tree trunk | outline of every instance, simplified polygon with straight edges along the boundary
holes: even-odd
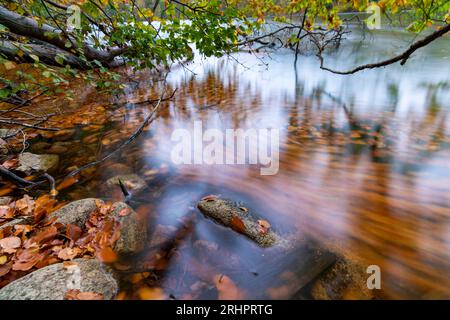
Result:
[[[76,56],[60,49],[52,45],[48,44],[40,45],[42,44],[23,44],[16,42],[4,40],[0,40],[0,53],[12,60],[14,60],[21,62],[34,62],[30,55],[35,55],[39,57],[40,61],[48,65],[62,66],[56,62],[56,56],[59,54],[63,54],[65,58],[65,63],[73,67],[80,69],[84,69],[88,67],[83,61]],[[20,50],[24,54],[19,54]]]
[[[52,45],[75,56],[78,49],[81,49],[88,60],[97,60],[107,65],[114,60],[114,58],[125,52],[126,48],[110,48],[105,51],[94,48],[85,42],[82,48],[67,48],[68,41],[71,45],[76,46],[76,42],[75,39],[65,32],[47,24],[40,25],[37,21],[31,18],[23,16],[8,10],[0,6],[0,23],[8,28],[12,33],[30,38],[39,40]]]

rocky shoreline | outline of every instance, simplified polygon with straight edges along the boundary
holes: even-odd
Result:
[[[46,266],[13,281],[0,289],[0,300],[62,300],[75,291],[80,295],[84,294],[91,299],[96,296],[106,299],[113,299],[118,292],[119,280],[112,267],[96,258],[88,257],[83,257]],[[108,215],[120,223],[120,232],[112,248],[117,255],[122,256],[137,254],[143,249],[147,239],[147,227],[134,210],[125,203],[117,202],[112,204]],[[74,226],[84,230],[89,220],[98,209],[105,204],[101,199],[88,198],[71,202],[51,213],[46,219],[53,224],[60,224],[65,227]],[[24,225],[25,221],[30,222],[31,217],[27,217],[29,220],[17,219],[1,226],[1,230]],[[12,199],[5,197],[0,198],[1,203],[9,203]]]

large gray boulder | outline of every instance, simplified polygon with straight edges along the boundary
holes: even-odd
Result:
[[[0,289],[0,300],[63,300],[68,290],[75,289],[84,292],[94,292],[102,295],[106,301],[114,298],[118,291],[118,283],[112,270],[96,259],[75,259],[71,265],[60,263],[48,266],[33,272],[15,281]]]
[[[53,212],[50,216],[50,218],[57,217],[56,222],[64,224],[72,224],[76,225],[82,229],[90,216],[97,208],[97,204],[98,202],[102,203],[102,200],[97,199],[93,198],[87,198],[72,202]]]
[[[138,216],[134,210],[126,204],[122,202],[117,202],[113,204],[111,214],[119,220],[121,226],[120,229],[120,237],[117,241],[114,247],[114,251],[120,255],[126,255],[138,253],[138,252],[143,250],[147,239],[147,226]]]
[[[28,172],[33,170],[37,171],[48,172],[56,169],[59,163],[59,156],[51,154],[40,154],[40,155],[27,152],[20,154],[18,159],[19,161],[19,166],[16,170],[24,172]]]

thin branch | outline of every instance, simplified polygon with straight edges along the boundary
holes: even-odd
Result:
[[[320,68],[322,69],[336,74],[345,75],[353,74],[366,69],[371,69],[386,66],[400,61],[400,65],[404,65],[413,53],[417,50],[425,46],[449,32],[450,32],[450,24],[447,25],[436,31],[432,33],[423,39],[413,43],[407,50],[400,54],[396,56],[386,60],[380,62],[367,64],[359,66],[353,69],[345,71],[334,70],[324,66],[324,59],[322,55],[322,50],[319,50],[319,53],[317,55],[320,61]]]
[[[61,129],[49,127],[51,128],[42,127],[38,125],[31,124],[25,123],[18,121],[6,119],[0,119],[0,123],[12,125],[18,125],[22,126],[26,128],[30,128],[39,130],[48,131],[58,131]]]
[[[87,164],[77,169],[72,171],[63,178],[74,176],[84,170],[98,165],[107,160],[124,148],[137,138],[143,131],[145,127],[155,120],[155,116],[164,98],[165,90],[158,100],[156,105],[149,114],[144,120],[140,127],[125,141],[116,149],[106,155],[102,158],[93,162]],[[172,96],[175,94],[176,90],[170,95]]]
[[[298,32],[297,37],[297,41],[296,45],[295,54],[294,66],[296,66],[298,58],[298,53],[300,42],[300,36],[305,24],[308,10],[308,8],[306,8],[303,17],[301,27]]]

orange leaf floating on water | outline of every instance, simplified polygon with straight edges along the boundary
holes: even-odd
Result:
[[[230,227],[237,232],[242,233],[244,233],[246,229],[244,224],[242,220],[237,216],[233,216],[230,223]]]
[[[217,289],[219,294],[218,297],[219,300],[235,300],[244,299],[244,295],[241,291],[236,285],[228,276],[224,275],[216,275],[214,278],[214,283]]]
[[[13,237],[8,237],[0,240],[0,247],[4,249],[15,249],[20,247],[21,245],[21,240],[19,237],[11,236]]]
[[[67,188],[78,182],[78,179],[76,177],[72,176],[63,180],[56,188],[56,190],[62,190]]]
[[[65,295],[64,298],[66,300],[104,300],[104,298],[103,294],[94,292],[82,292],[79,290],[68,290]]]
[[[265,220],[259,220],[256,222],[258,222],[260,229],[259,227],[259,232],[263,234],[266,234],[270,228],[271,226],[269,222]]]
[[[153,288],[147,287],[143,287],[139,289],[138,294],[141,300],[163,300],[167,298],[162,288],[156,287],[151,287]]]
[[[205,201],[214,201],[218,199],[219,197],[216,195],[209,195],[204,197],[200,200]]]
[[[112,263],[116,261],[117,261],[118,258],[116,253],[113,251],[111,247],[105,247],[96,251],[96,256],[101,262],[108,263]]]

